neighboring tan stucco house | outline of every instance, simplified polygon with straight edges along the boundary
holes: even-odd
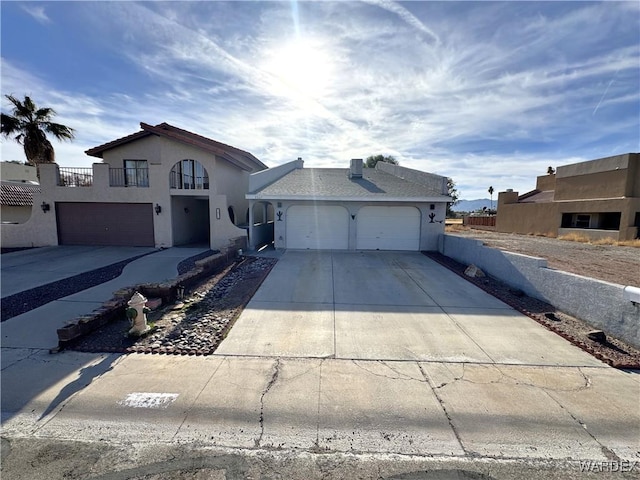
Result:
[[[609,238],[616,240],[631,240],[639,237],[640,219],[640,153],[628,153],[621,155],[557,167],[556,173],[538,177],[535,190],[522,195],[512,191],[499,193],[496,223],[496,231],[526,234],[538,234],[563,235],[575,233],[594,239]]]
[[[375,169],[363,168],[363,160],[352,160],[349,168],[304,168],[303,161],[299,160],[250,175],[249,192],[246,197],[250,202],[250,244],[252,248],[274,241],[275,249],[364,250],[437,250],[438,236],[443,234],[446,204],[452,201],[448,194],[446,177],[379,162]]]
[[[245,198],[250,174],[268,168],[250,153],[164,123],[153,126],[141,122],[141,131],[88,150],[86,154],[103,160],[89,168],[63,168],[55,164],[41,165],[41,194],[34,199],[36,205],[48,205],[49,210],[35,207],[33,217],[23,225],[9,225],[2,233],[3,246],[86,245],[121,245],[167,247],[192,244],[208,244],[213,248],[225,248],[231,240],[247,237],[246,227],[249,203]]]
[[[33,195],[40,191],[35,167],[22,163],[5,161],[0,163],[0,175],[2,180],[1,184],[0,205],[1,209],[0,216],[2,223],[25,223],[31,216],[33,201]]]

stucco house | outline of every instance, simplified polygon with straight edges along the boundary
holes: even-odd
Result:
[[[537,177],[536,189],[522,195],[512,191],[499,193],[496,221],[496,231],[509,232],[525,234],[534,233],[557,235],[576,233],[593,239],[610,238],[617,240],[631,240],[640,237],[640,153],[629,153],[557,167],[556,173]]]
[[[395,250],[437,250],[438,236],[444,232],[444,222],[447,202],[453,201],[448,195],[446,177],[381,162],[374,168],[363,168],[362,159],[351,160],[350,168],[304,168],[304,162],[299,159],[284,165],[250,175],[248,199],[250,203],[249,236],[251,248],[273,241],[276,249]]]
[[[9,181],[2,180],[0,194],[0,203],[1,209],[0,214],[0,218],[3,224],[19,224],[27,222],[31,216],[33,203],[33,196],[41,191],[38,184],[33,184]]]
[[[164,123],[153,126],[141,122],[141,131],[90,149],[85,153],[102,160],[89,168],[63,168],[55,164],[41,165],[40,194],[34,196],[35,209],[29,221],[21,225],[8,225],[2,232],[2,246],[89,245],[121,245],[166,247],[206,242],[213,248],[225,248],[232,238],[245,238],[249,204],[245,197],[248,187],[250,174],[268,168],[248,152]]]
[[[35,167],[24,163],[4,161],[0,163],[1,188],[0,193],[0,218],[3,223],[25,223],[31,216],[33,201],[33,195],[40,192],[36,171]]]

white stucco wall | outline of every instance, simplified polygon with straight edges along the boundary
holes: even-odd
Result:
[[[61,202],[151,203],[163,207],[159,215],[154,214],[154,234],[156,247],[168,247],[178,243],[187,243],[191,237],[199,237],[201,230],[208,228],[211,248],[223,248],[227,246],[229,239],[247,235],[246,230],[235,227],[229,219],[228,204],[234,205],[237,223],[244,223],[248,206],[245,196],[248,186],[248,173],[201,149],[165,138],[150,136],[114,148],[104,152],[103,162],[93,164],[93,185],[88,187],[70,187],[58,186],[59,172],[56,164],[41,166],[41,194],[34,196],[35,206],[45,201],[51,205],[51,211],[45,214],[38,208],[30,220],[20,225],[7,225],[2,227],[2,245],[8,247],[58,245],[55,204]],[[208,172],[210,186],[208,190],[194,190],[170,189],[170,171],[176,163],[186,158],[200,162]],[[109,181],[109,168],[124,168],[124,159],[133,160],[147,160],[149,171],[149,187],[111,187]],[[195,214],[185,218],[174,215],[183,214],[185,205]],[[189,219],[197,223],[182,231],[180,225]],[[208,203],[210,225],[202,225]],[[215,217],[216,209],[220,209],[220,220]],[[185,203],[181,208],[172,208],[179,203]]]
[[[233,206],[235,214],[235,223],[238,225],[243,225],[247,223],[246,219],[249,202],[245,197],[248,190],[250,172],[242,171],[231,165],[223,159],[216,158],[215,171],[216,190],[218,194],[226,195],[228,205]]]
[[[439,247],[440,253],[467,265],[474,264],[490,275],[501,280],[511,286],[522,290],[528,295],[549,303],[560,310],[583,320],[591,325],[640,348],[640,305],[634,304],[623,297],[624,286],[548,268],[545,259],[500,250],[484,246],[482,241],[453,235],[442,235]]]
[[[20,223],[24,223],[30,219],[32,210],[32,206],[21,206],[1,205],[0,218],[1,222]]]
[[[34,207],[31,216],[25,223],[17,224],[3,224],[0,229],[1,241],[1,245],[6,248],[17,247],[33,247],[58,245],[56,218],[54,212],[54,205],[49,197],[42,194],[34,193],[33,197]],[[42,170],[49,170],[54,171],[55,165],[42,165],[41,174],[41,178],[47,177],[42,174]],[[49,203],[51,209],[47,212],[43,212],[40,206],[43,202]],[[41,181],[41,189],[44,188]]]
[[[30,165],[13,163],[4,161],[6,162],[0,162],[0,176],[2,180],[15,181],[23,181],[38,182],[36,167]]]
[[[434,251],[438,249],[438,241],[439,235],[444,234],[444,223],[446,208],[446,203],[424,203],[382,202],[332,202],[328,201],[316,202],[290,201],[280,201],[280,208],[277,201],[273,201],[274,211],[274,248],[286,248],[286,210],[293,205],[339,205],[345,207],[349,214],[349,250],[355,250],[357,240],[356,236],[357,214],[361,207],[368,206],[412,206],[418,208],[421,214],[421,227],[420,250],[429,251]],[[432,223],[429,216],[432,212],[435,216]],[[278,221],[278,212],[283,214]],[[434,210],[430,209],[433,204]]]

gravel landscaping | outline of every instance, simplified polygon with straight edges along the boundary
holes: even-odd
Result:
[[[174,304],[164,305],[147,316],[149,322],[153,327],[151,332],[140,338],[132,338],[127,335],[130,326],[127,318],[112,322],[84,337],[68,347],[73,350],[91,352],[151,353],[193,355],[209,355],[213,353],[255,292],[277,261],[273,259],[248,257],[234,263],[223,271],[211,277],[186,294],[182,300]]]
[[[147,353],[193,355],[209,355],[214,352],[244,308],[277,261],[273,259],[247,257],[201,283],[176,304],[165,305],[148,315],[149,322],[154,326],[154,330],[142,338],[135,339],[128,336],[129,322],[126,318],[113,322],[79,340],[68,348],[75,350],[93,352]],[[640,368],[640,351],[615,338],[608,337],[605,342],[592,341],[586,334],[594,329],[587,324],[556,309],[552,305],[528,296],[491,277],[472,278],[464,275],[466,266],[438,253],[428,252],[426,255],[539,323],[548,329],[562,336],[577,346],[612,366],[619,368]]]

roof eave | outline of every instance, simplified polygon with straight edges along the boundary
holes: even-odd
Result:
[[[141,131],[135,133],[107,143],[92,148],[85,151],[85,154],[98,158],[103,158],[103,153],[106,151],[131,142],[147,136],[151,135],[151,133],[145,131]]]
[[[202,136],[167,124],[163,124],[166,128],[158,126],[154,126],[141,122],[141,127],[144,131],[171,139],[198,148],[208,151],[222,158],[241,169],[249,172],[255,170],[251,166],[239,159],[234,158],[232,153],[247,157],[250,162],[255,163],[263,169],[268,167],[259,161],[252,155],[247,152]]]
[[[446,196],[418,197],[350,197],[328,196],[287,195],[263,195],[259,193],[252,193],[244,195],[247,200],[264,200],[287,201],[323,201],[346,202],[374,202],[378,203],[383,202],[436,203],[446,203],[453,202],[453,198]]]

